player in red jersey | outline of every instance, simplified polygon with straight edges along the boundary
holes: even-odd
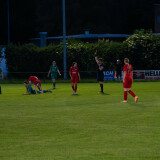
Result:
[[[79,70],[77,66],[77,63],[75,62],[74,61],[71,68],[70,66],[69,74],[71,78],[71,82],[73,91],[73,94],[76,94],[77,88],[77,83],[78,83],[80,79],[80,75]]]
[[[129,59],[127,58],[124,59],[124,64],[125,64],[123,68],[123,81],[124,95],[124,101],[121,101],[125,103],[127,102],[127,93],[130,93],[134,98],[136,103],[138,101],[138,97],[134,94],[134,92],[129,89],[132,87],[133,77],[133,69],[131,64],[129,64]]]
[[[37,94],[36,85],[38,88],[41,92],[42,94],[43,92],[43,90],[42,89],[40,79],[39,81],[38,77],[34,76],[30,76],[29,78],[29,82],[30,86],[33,81],[34,85],[34,89],[36,94]]]

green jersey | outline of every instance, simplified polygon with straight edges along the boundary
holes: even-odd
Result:
[[[31,85],[28,85],[27,90],[28,92],[34,94],[35,91],[32,89]]]
[[[57,71],[59,70],[57,66],[51,66],[50,69],[52,75],[57,75]]]
[[[30,86],[32,85],[28,85],[27,89],[28,93],[35,94],[36,94],[35,90],[32,90],[34,89]],[[39,94],[42,92],[38,91],[36,92]]]

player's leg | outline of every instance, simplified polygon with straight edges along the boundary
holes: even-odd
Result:
[[[46,92],[52,93],[52,91],[50,90],[43,90],[43,93],[48,93]]]
[[[119,81],[119,72],[117,70],[117,81]]]
[[[55,89],[56,83],[55,77],[53,80],[52,78],[53,88],[54,89]]]
[[[75,81],[75,77],[72,77],[71,82],[71,84],[73,92],[72,94],[76,94],[75,93],[74,89],[75,91],[75,85],[74,87]]]
[[[121,102],[126,103],[127,101],[127,95],[128,89],[126,88],[124,88],[124,100]]]
[[[38,83],[37,88],[38,86],[38,88],[41,92],[42,93],[43,93],[43,89],[42,88],[41,83]]]
[[[119,79],[120,77],[120,83],[122,79],[122,74],[120,70]]]
[[[76,95],[77,89],[77,85],[79,81],[77,76],[75,79],[75,88],[74,89]]]
[[[101,90],[101,91],[99,92],[104,93],[103,90],[103,81],[99,81],[100,86]]]
[[[73,92],[72,94],[75,94],[75,92],[74,89],[75,91],[74,82],[71,82],[71,84]]]
[[[75,86],[74,91],[76,95],[77,87],[77,83],[75,83]]]
[[[132,90],[131,91],[129,87],[128,91],[129,95],[130,93],[131,95],[135,100],[136,104],[138,100],[138,96],[136,96],[134,92]]]

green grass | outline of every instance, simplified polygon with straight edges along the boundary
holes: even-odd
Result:
[[[72,95],[71,87],[69,83],[58,83],[57,88],[52,94],[48,93],[41,95],[23,95],[25,89],[22,84],[2,84],[2,90],[3,94],[0,97],[0,160],[159,160],[160,158],[160,82],[135,82],[133,85],[133,90],[139,97],[139,101],[136,105],[133,98],[129,95],[127,104],[120,103],[123,99],[123,89],[121,83],[104,83],[104,91],[110,95],[104,95],[98,94],[100,87],[94,83],[84,83],[78,84],[78,95],[76,96]],[[52,87],[52,84],[44,84],[42,89],[48,89]]]

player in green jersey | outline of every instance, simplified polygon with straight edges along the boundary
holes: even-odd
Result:
[[[1,83],[1,82],[4,78],[3,77],[3,73],[1,67],[0,69],[0,85]],[[0,95],[1,93],[1,86],[0,87]]]
[[[29,85],[27,81],[24,81],[24,85],[26,88],[26,93],[24,93],[25,95],[36,94],[36,91],[33,89],[32,88],[30,84]],[[43,92],[41,91],[37,91],[37,95],[38,94],[49,92],[52,93],[52,91],[50,90],[43,90]]]
[[[52,65],[49,70],[48,74],[48,78],[51,72],[51,76],[53,84],[53,89],[55,89],[56,83],[57,73],[58,73],[60,77],[61,75],[61,74],[57,66],[55,60],[54,62],[53,60]]]

